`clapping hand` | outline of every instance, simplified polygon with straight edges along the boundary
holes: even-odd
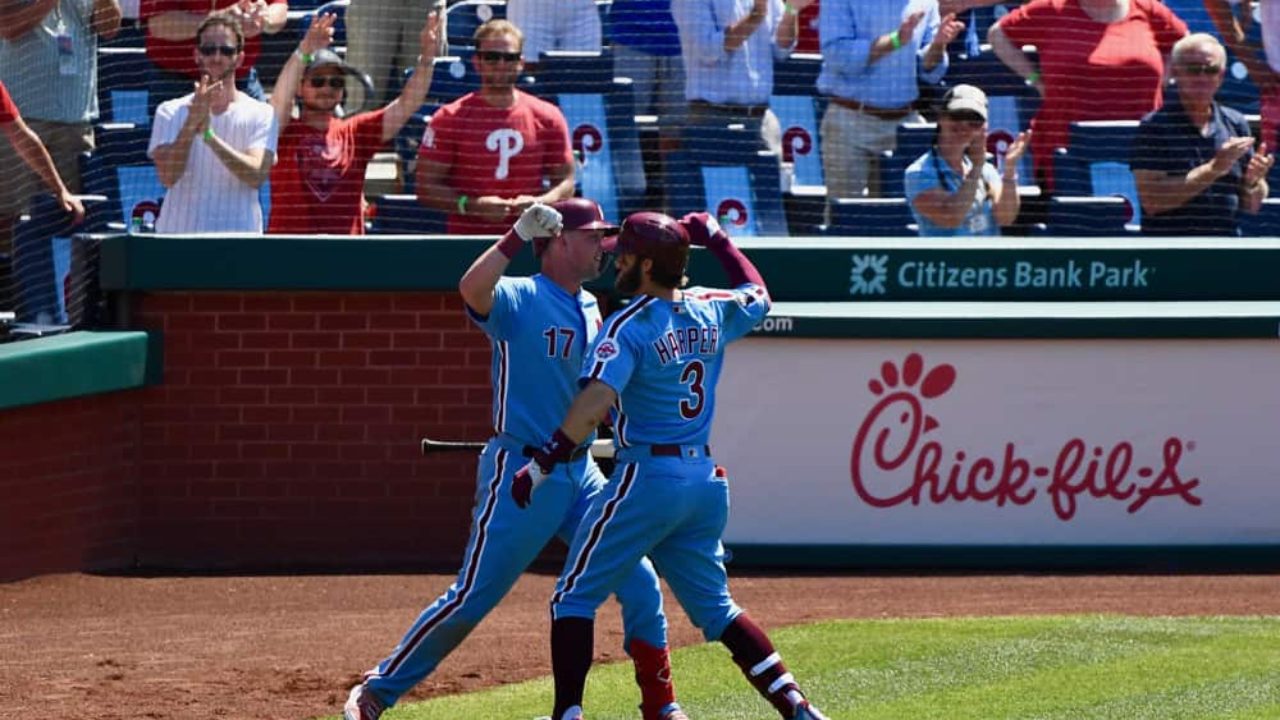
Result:
[[[420,33],[420,55],[423,61],[430,65],[429,58],[436,56],[439,50],[439,38],[440,14],[437,10],[428,14],[427,21]]]
[[[900,46],[908,46],[918,25],[924,16],[924,11],[917,11],[908,16],[900,25],[897,31]]]
[[[243,33],[246,38],[252,38],[258,36],[262,31],[266,24],[267,3],[263,0],[240,0],[228,10],[229,15],[239,22]]]
[[[931,41],[931,46],[935,46],[939,48],[944,48],[952,42],[965,28],[965,24],[961,21],[957,19],[953,12],[944,16],[941,21],[938,29]]]
[[[1275,157],[1267,152],[1268,148],[1265,142],[1260,145],[1258,150],[1250,160],[1246,169],[1243,182],[1246,188],[1254,188],[1265,179],[1275,162]]]
[[[1018,163],[1028,148],[1030,143],[1031,131],[1023,131],[1010,143],[1005,152],[1004,159],[1005,167],[1016,167]]]
[[[1254,137],[1230,137],[1216,152],[1212,161],[1212,167],[1216,176],[1220,177],[1227,174],[1239,159],[1246,154],[1255,142]]]

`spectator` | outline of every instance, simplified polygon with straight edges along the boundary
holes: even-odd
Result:
[[[1147,235],[1239,235],[1238,210],[1256,214],[1269,191],[1266,176],[1275,161],[1264,142],[1253,152],[1254,139],[1243,114],[1213,101],[1224,77],[1226,58],[1224,47],[1212,36],[1201,32],[1184,37],[1174,46],[1172,59],[1176,90],[1164,107],[1143,119],[1135,139],[1130,160],[1144,214],[1141,230]]]
[[[811,0],[752,0],[749,7],[734,0],[672,0],[672,11],[679,33],[686,74],[685,96],[689,105],[690,125],[722,127],[740,123],[758,143],[748,148],[687,148],[697,153],[738,156],[757,149],[781,153],[780,127],[777,118],[767,110],[773,87],[773,64],[776,58],[786,57],[797,40],[797,15],[811,4]]]
[[[912,106],[919,94],[918,80],[936,84],[946,72],[949,63],[946,47],[965,27],[951,15],[940,17],[935,0],[884,0],[870,3],[859,0],[824,0],[819,20],[823,65],[816,88],[831,99],[820,126],[825,180],[829,198],[879,196],[877,176],[879,154],[896,147],[897,125],[915,114]]]
[[[425,130],[416,169],[416,184],[419,201],[429,207],[448,212],[448,231],[453,234],[503,234],[526,207],[536,202],[549,203],[572,196],[574,189],[574,164],[565,116],[554,105],[518,90],[514,84],[522,70],[521,51],[523,37],[518,27],[506,20],[490,20],[479,27],[475,34],[477,50],[472,60],[481,79],[481,88],[437,110]]]
[[[297,233],[364,234],[364,184],[366,168],[374,153],[387,144],[422,105],[433,75],[432,55],[438,44],[439,13],[431,13],[419,33],[420,55],[414,72],[397,98],[381,109],[347,118],[337,118],[347,76],[364,79],[359,71],[341,60],[329,47],[332,40],[334,15],[326,15],[315,19],[296,51],[282,69],[271,99],[278,127],[283,128],[278,144],[279,162],[272,171],[270,233]],[[296,92],[301,113],[297,120],[291,118]]]
[[[141,0],[141,21],[147,26],[146,49],[148,57],[156,67],[152,96],[161,96],[171,87],[187,87],[189,82],[200,77],[201,67],[192,65],[191,59],[196,50],[197,31],[205,19],[216,13],[222,14],[236,23],[245,39],[235,78],[238,89],[259,101],[266,101],[266,96],[255,68],[261,45],[260,34],[277,34],[287,21],[288,0]]]
[[[656,115],[664,141],[674,137],[673,133],[683,126],[687,110],[684,95],[686,80],[678,32],[671,10],[671,0],[614,0],[610,12],[611,37],[614,62],[614,76],[631,78],[636,115]],[[676,143],[669,141],[663,144],[672,149]]]
[[[996,56],[1040,93],[1044,100],[1032,123],[1031,151],[1038,183],[1049,193],[1053,190],[1052,161],[1054,149],[1067,146],[1070,122],[1093,120],[1137,120],[1161,105],[1165,61],[1175,42],[1187,33],[1186,24],[1158,0],[1033,0],[1005,16],[989,30],[988,37]],[[1021,48],[1033,44],[1038,50],[1038,68]]]
[[[388,103],[393,74],[405,68],[419,67],[419,63],[447,53],[446,0],[353,0],[345,12],[347,47],[346,61],[355,67],[364,70],[372,82],[372,92],[367,96],[362,82],[348,83],[346,108],[356,110]],[[437,35],[437,46],[429,52],[423,52],[420,43],[420,32],[431,11],[440,17]]]
[[[1273,149],[1278,148],[1280,125],[1280,11],[1274,2],[1257,2],[1261,25],[1261,48],[1251,36],[1255,6],[1254,0],[1203,0],[1209,15],[1219,33],[1233,53],[1248,69],[1249,76],[1259,91],[1262,132],[1260,140]]]
[[[84,216],[84,209],[80,202],[65,185],[51,157],[37,136],[23,120],[4,83],[0,80],[0,130],[8,140],[6,147],[10,147],[32,173],[36,174],[57,197],[63,208],[74,216],[74,223],[80,223]],[[0,227],[0,250],[9,251],[12,243],[11,226]],[[18,168],[8,164],[6,171],[13,174]]]
[[[23,117],[3,121],[11,143],[0,143],[0,166],[8,174],[0,184],[0,249],[9,246],[12,224],[23,211],[30,196],[43,187],[52,188],[69,208],[70,194],[82,191],[79,167],[80,155],[94,148],[92,123],[97,117],[97,58],[98,36],[113,37],[120,27],[121,12],[116,0],[32,0],[28,2],[0,2],[0,82],[7,86],[13,104],[22,109]],[[51,157],[53,173],[41,159]]]
[[[264,220],[257,190],[267,179],[274,160],[278,128],[271,106],[256,100],[236,88],[233,77],[244,61],[244,38],[239,21],[223,14],[213,14],[203,21],[197,31],[198,49],[192,52],[202,73],[193,93],[161,104],[154,119],[148,153],[155,161],[159,179],[168,190],[156,222],[157,233],[233,232],[262,233]]]
[[[1027,147],[1029,133],[1023,132],[1010,144],[1006,153],[1002,173],[986,160],[988,104],[985,92],[971,85],[961,84],[950,89],[943,97],[938,114],[937,134],[933,147],[909,166],[905,174],[906,196],[918,225],[920,236],[995,236],[1001,234],[999,228],[1014,223],[1019,211],[1017,164]]]
[[[508,0],[506,18],[524,33],[523,57],[526,71],[536,73],[539,56],[546,51],[555,50],[598,52],[602,47],[602,30],[599,13],[593,0]]]

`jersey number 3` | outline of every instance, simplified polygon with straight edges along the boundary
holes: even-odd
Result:
[[[693,360],[681,371],[680,382],[689,386],[690,397],[679,400],[680,415],[687,420],[695,419],[703,410],[705,403],[705,389],[703,384],[705,375],[705,366],[700,360]]]

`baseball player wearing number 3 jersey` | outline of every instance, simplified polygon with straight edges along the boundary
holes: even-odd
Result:
[[[373,720],[434,669],[498,603],[553,536],[571,540],[587,507],[607,482],[588,451],[594,431],[565,453],[565,461],[547,475],[532,508],[528,496],[512,492],[512,477],[536,449],[535,443],[553,431],[572,399],[585,352],[603,323],[596,300],[581,284],[598,276],[602,266],[602,239],[618,228],[605,222],[596,202],[572,198],[548,206],[536,203],[525,210],[510,232],[484,252],[464,274],[458,286],[472,320],[491,338],[494,435],[480,455],[472,526],[462,568],[455,583],[418,617],[394,651],[353,688],[344,709],[346,720]],[[643,720],[688,720],[675,702],[666,637],[666,621],[657,577],[650,562],[638,555],[615,587],[623,611],[624,648],[633,659],[642,696]],[[531,240],[543,271],[530,278],[502,277],[511,259]]]
[[[636,299],[609,318],[585,361],[579,383],[584,384],[560,426],[514,477],[513,492],[531,496],[536,508],[559,469],[613,407],[618,464],[603,492],[596,496],[578,528],[551,604],[553,620],[551,642],[555,689],[554,720],[582,720],[583,690],[592,659],[595,610],[647,554],[660,570],[690,618],[707,639],[722,641],[753,686],[788,720],[826,720],[804,696],[765,633],[734,602],[728,589],[721,538],[729,507],[727,478],[711,459],[708,441],[725,345],[745,335],[769,310],[770,300],[759,272],[708,214],[696,213],[677,221],[661,213],[643,212],[628,216],[617,238],[605,244],[617,252],[615,289]],[[706,246],[722,263],[734,290],[682,289],[690,244]]]

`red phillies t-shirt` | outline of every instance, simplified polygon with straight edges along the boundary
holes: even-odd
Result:
[[[373,155],[383,147],[382,128],[385,107],[379,110],[342,119],[331,118],[327,131],[316,129],[299,120],[289,122],[278,138],[277,162],[271,172],[271,211],[268,229],[269,233],[292,233],[363,234],[363,191],[367,166]]]
[[[511,198],[522,194],[535,195],[543,192],[543,180],[552,170],[573,162],[566,120],[558,108],[547,102],[517,90],[512,107],[493,107],[477,93],[471,93],[435,111],[424,134],[419,153],[419,159],[448,165],[447,182],[455,190],[472,198],[489,195]],[[514,218],[498,223],[487,222],[473,215],[460,215],[455,212],[448,216],[448,231],[452,234],[501,234],[507,231]]]
[[[159,39],[148,33],[146,37],[146,52],[152,62],[167,70],[196,78],[197,68],[194,56],[196,45],[196,38],[179,41],[174,41]],[[233,6],[239,0],[141,0],[139,14],[142,23],[164,12],[178,11],[204,15]],[[237,78],[243,78],[253,68],[260,51],[260,36],[245,39],[244,60],[237,72]],[[269,4],[284,3],[288,0],[267,0]]]
[[[2,81],[0,82],[0,123],[11,123],[18,119],[20,115],[18,110]]]
[[[817,54],[821,53],[819,30],[819,12],[820,0],[816,0],[799,13],[797,39],[793,52]]]
[[[1034,0],[1005,16],[998,24],[1014,45],[1035,45],[1039,52],[1039,68],[1047,95],[1031,124],[1033,131],[1031,147],[1036,167],[1051,178],[1053,148],[1067,146],[1070,122],[1093,120],[1137,120],[1162,105],[1163,58],[1171,53],[1173,44],[1188,32],[1186,24],[1158,0],[1131,0],[1127,17],[1111,24],[1095,22],[1081,8],[1078,0]]]

